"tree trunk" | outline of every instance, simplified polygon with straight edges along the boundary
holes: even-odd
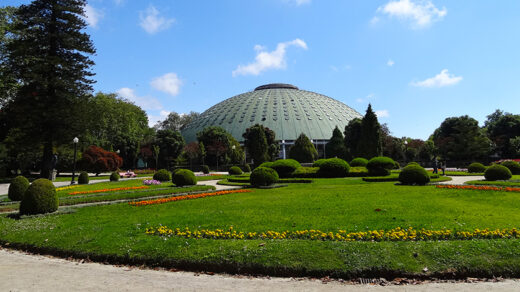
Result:
[[[51,180],[52,178],[52,174],[53,168],[52,170],[53,164],[52,166],[53,150],[53,146],[52,142],[49,141],[44,144],[41,169],[40,176],[41,178],[45,178]]]

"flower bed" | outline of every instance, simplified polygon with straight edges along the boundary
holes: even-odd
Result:
[[[230,190],[205,193],[186,195],[158,199],[152,200],[147,200],[135,202],[129,202],[130,205],[135,206],[143,206],[161,204],[176,201],[184,200],[195,199],[213,196],[217,196],[235,193],[244,193],[251,192],[251,190],[238,189],[240,190]]]
[[[81,186],[79,185],[73,185],[71,186],[65,186],[56,188],[56,191],[61,191],[70,189],[75,188]]]
[[[205,229],[191,231],[189,228],[179,229],[181,228],[172,229],[165,226],[146,228],[146,234],[169,237],[173,236],[197,239],[251,239],[306,240],[339,241],[416,241],[439,240],[459,240],[482,239],[503,239],[520,238],[520,230],[515,228],[509,229],[497,229],[493,230],[485,229],[476,229],[472,231],[456,231],[447,229],[437,230],[430,230],[424,229],[416,230],[412,228],[404,229],[399,227],[389,230],[378,230],[354,232],[348,232],[344,230],[340,230],[337,232],[324,232],[317,230],[284,231],[280,232],[273,231],[255,232],[241,232],[235,231],[232,226],[228,230],[220,229],[211,230]]]
[[[126,190],[131,190],[146,189],[150,187],[146,186],[140,186],[138,187],[124,187],[107,189],[103,189],[86,191],[78,191],[69,193],[69,195],[86,194],[96,193],[107,192],[119,191]]]
[[[144,180],[143,183],[145,185],[160,185],[161,183],[161,182],[157,180],[153,180],[153,179],[151,180]]]
[[[475,190],[494,191],[499,191],[516,192],[520,192],[520,188],[508,187],[501,187],[485,186],[481,186],[461,185],[439,185],[435,186],[438,188],[453,189]]]

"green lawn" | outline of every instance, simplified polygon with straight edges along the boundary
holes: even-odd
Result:
[[[97,260],[217,271],[262,273],[276,275],[300,275],[349,277],[370,276],[410,276],[421,274],[426,266],[432,276],[520,276],[520,240],[516,239],[397,242],[343,242],[300,240],[233,240],[189,239],[177,237],[164,238],[145,234],[145,228],[166,225],[173,228],[208,229],[228,229],[231,225],[236,231],[253,232],[316,229],[335,232],[341,229],[349,231],[386,230],[398,227],[409,227],[439,230],[445,228],[462,231],[471,231],[476,228],[519,228],[520,216],[519,193],[440,189],[430,186],[397,186],[393,183],[367,183],[358,178],[341,179],[316,179],[311,184],[290,184],[286,187],[274,189],[255,189],[250,193],[234,194],[141,207],[122,204],[80,208],[75,213],[32,217],[16,220],[0,216],[0,240],[15,246],[51,251],[64,255],[88,256]]]
[[[520,187],[520,175],[513,175],[511,179],[506,181],[495,181],[477,180],[469,181],[464,184],[475,185],[491,185],[495,186],[512,187]]]

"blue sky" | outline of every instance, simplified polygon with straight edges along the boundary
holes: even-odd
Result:
[[[394,136],[426,139],[446,117],[468,114],[481,122],[496,109],[517,113],[520,106],[520,16],[520,1],[426,1],[404,0],[366,1],[318,0],[204,1],[90,0],[87,7],[88,31],[97,49],[95,57],[96,91],[115,92],[133,101],[147,111],[151,125],[171,111],[182,113],[193,111],[201,112],[226,98],[251,90],[260,85],[274,82],[291,83],[305,90],[318,92],[340,100],[364,115],[368,102],[378,111],[380,123],[387,123]],[[30,1],[7,1],[3,5],[16,5]]]

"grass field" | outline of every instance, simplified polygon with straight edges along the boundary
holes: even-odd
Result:
[[[388,230],[397,227],[421,229],[471,231],[477,228],[516,228],[520,219],[518,193],[440,189],[433,187],[396,186],[392,183],[367,183],[358,178],[341,179],[318,179],[310,184],[290,184],[286,187],[275,189],[255,189],[250,193],[233,194],[140,207],[121,204],[80,208],[75,213],[30,217],[16,220],[0,216],[0,240],[12,245],[65,255],[86,256],[103,261],[156,265],[198,270],[259,273],[275,275],[321,276],[326,275],[346,278],[368,276],[422,275],[426,267],[430,276],[462,277],[467,276],[520,276],[520,239],[496,239],[388,242],[345,242],[310,240],[270,240],[264,239],[240,240],[197,239],[178,237],[163,237],[145,234],[146,228],[166,225],[171,228],[210,229],[230,229],[246,232],[256,232],[318,229],[325,232],[336,232],[341,229],[349,231]]]
[[[466,184],[473,185],[491,185],[495,186],[514,187],[520,187],[520,175],[513,175],[511,179],[506,181],[496,181],[476,180],[466,182]]]

